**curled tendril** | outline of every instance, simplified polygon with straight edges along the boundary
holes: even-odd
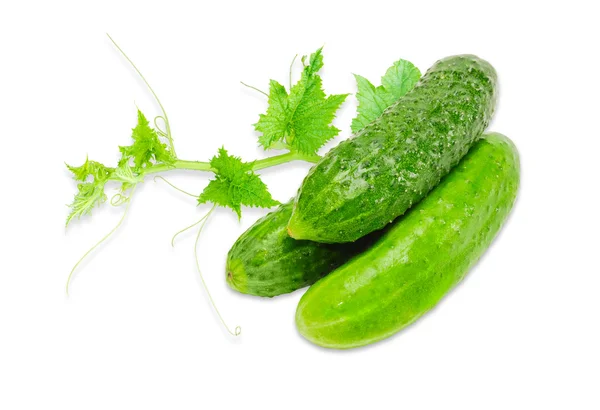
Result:
[[[120,193],[117,193],[111,197],[110,204],[115,207],[120,206],[129,201],[130,197],[128,197]]]
[[[236,326],[232,332],[228,326],[218,310],[205,282],[200,267],[197,249],[200,236],[206,222],[216,207],[215,204],[211,209],[196,225],[201,222],[202,222],[198,231],[194,245],[194,254],[196,265],[201,281],[206,292],[210,302],[218,317],[225,328],[232,336],[239,336],[241,333],[241,326]]]
[[[114,226],[112,230],[108,233],[94,245],[79,259],[73,267],[68,276],[66,284],[66,293],[69,297],[69,286],[72,279],[73,275],[80,263],[100,245],[105,241],[120,227],[126,216],[129,210],[131,202],[135,189],[137,185],[133,185],[131,192],[129,197],[125,197],[121,194],[117,194],[124,198],[123,202],[127,202],[127,205],[123,214],[118,223]],[[112,198],[111,201],[112,204]]]
[[[155,129],[156,129],[158,134],[163,137],[168,137],[168,135],[159,125],[157,121],[158,120],[160,119],[161,120],[166,124],[166,120],[164,116],[159,115],[154,118],[154,123]]]
[[[188,192],[184,190],[179,188],[170,182],[165,178],[161,176],[156,176],[153,178],[154,182],[157,182],[157,179],[159,179],[163,181],[173,188],[189,196],[191,196],[195,198],[198,198],[199,195],[196,195]]]

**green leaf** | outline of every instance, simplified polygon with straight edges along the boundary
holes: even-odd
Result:
[[[209,182],[207,186],[200,195],[198,199],[199,204],[210,202],[220,206],[228,207],[235,211],[239,218],[241,218],[241,206],[257,207],[268,208],[279,204],[279,202],[273,199],[268,191],[266,186],[261,180],[252,170],[253,163],[243,163],[239,157],[230,156],[224,148],[220,148],[217,156],[213,157],[210,162],[211,168],[215,170],[215,178]]]
[[[307,59],[306,55],[302,59],[304,67],[300,80],[290,89],[289,95],[284,86],[271,79],[269,94],[269,106],[266,113],[259,116],[259,121],[254,125],[256,130],[262,134],[259,138],[259,143],[266,149],[270,149],[278,142],[285,142],[290,149],[308,155],[314,155],[321,146],[339,133],[339,129],[331,125],[337,111],[346,98],[348,94],[326,96],[322,88],[322,79],[317,73],[323,66],[322,48],[318,50]]]
[[[421,76],[420,70],[408,61],[400,59],[394,63],[386,72],[381,81],[383,88],[392,94],[395,100],[397,100],[403,96],[415,86]]]
[[[154,129],[150,127],[149,122],[140,110],[138,110],[138,122],[136,126],[132,131],[133,144],[129,146],[123,146],[119,147],[122,157],[118,164],[121,165],[132,161],[134,170],[139,171],[144,168],[157,163],[161,163],[171,165],[175,162],[176,158],[168,148],[166,143],[163,143]]]
[[[365,78],[359,75],[355,75],[358,90],[357,97],[359,103],[357,111],[357,117],[352,120],[351,128],[354,133],[359,131],[380,116],[384,110],[410,91],[418,81],[421,75],[420,71],[411,63],[402,59],[395,62],[386,72],[381,81],[382,85],[376,87]]]
[[[269,105],[266,114],[260,114],[258,123],[254,124],[256,130],[262,133],[259,137],[259,143],[266,149],[271,148],[275,142],[283,140],[288,128],[287,107],[288,94],[284,86],[274,80],[270,80],[270,86],[268,103]]]

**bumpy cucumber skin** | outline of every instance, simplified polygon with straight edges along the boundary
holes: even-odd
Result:
[[[323,347],[343,349],[363,346],[389,337],[414,321],[433,307],[451,288],[457,284],[488,247],[508,215],[516,198],[519,181],[519,161],[516,149],[509,139],[499,134],[490,134],[485,139],[478,141],[454,170],[423,200],[398,220],[374,246],[312,286],[302,297],[296,312],[296,322],[299,332],[310,341]]]
[[[266,297],[271,297],[290,292],[312,284],[341,265],[373,243],[381,236],[381,232],[375,232],[354,243],[332,245],[293,239],[286,233],[286,226],[292,212],[293,202],[288,202],[259,220],[238,238],[228,253],[226,268],[228,286],[242,293]]]
[[[390,107],[376,120],[367,126],[354,137],[341,143],[333,149],[309,172],[300,189],[288,227],[289,234],[294,238],[333,243],[354,241],[368,233],[382,228],[421,199],[455,166],[486,128],[493,114],[496,98],[496,72],[490,64],[472,55],[464,55],[445,58],[433,65],[412,90]]]

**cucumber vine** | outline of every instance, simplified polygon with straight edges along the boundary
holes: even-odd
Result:
[[[291,68],[289,93],[278,81],[271,80],[269,93],[263,93],[269,98],[269,106],[266,113],[259,116],[259,121],[253,126],[260,133],[259,142],[265,149],[286,149],[286,153],[246,163],[241,158],[231,155],[223,148],[208,162],[179,159],[177,155],[167,112],[153,88],[133,62],[112,38],[107,36],[144,82],[160,107],[161,114],[153,118],[153,128],[141,110],[137,111],[137,123],[132,132],[132,145],[118,147],[121,156],[115,168],[88,159],[79,167],[67,165],[78,185],[78,190],[70,207],[66,222],[67,226],[75,219],[91,214],[93,209],[108,201],[105,191],[107,184],[117,184],[118,190],[109,201],[112,206],[126,205],[123,214],[117,224],[76,262],[68,276],[66,286],[67,295],[74,274],[81,262],[120,227],[129,210],[137,185],[143,182],[148,175],[154,175],[180,191],[196,198],[199,205],[210,202],[214,205],[199,221],[174,235],[172,245],[178,234],[199,225],[194,246],[196,266],[207,295],[221,322],[232,335],[237,336],[241,331],[239,326],[232,331],[221,316],[204,280],[200,267],[197,248],[198,241],[205,224],[217,206],[229,207],[241,218],[241,206],[268,208],[280,204],[271,195],[255,171],[297,160],[314,163],[319,160],[318,149],[340,131],[331,124],[336,112],[349,94],[326,96],[322,88],[321,77],[317,74],[323,65],[322,48],[302,59],[303,69],[300,80],[291,86]],[[208,172],[214,175],[201,194],[195,196],[176,187],[159,174],[178,169]]]

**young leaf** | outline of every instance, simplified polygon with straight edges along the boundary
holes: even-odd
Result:
[[[107,167],[100,163],[87,159],[82,166],[76,167],[66,164],[67,168],[72,172],[75,180],[81,181],[78,185],[78,192],[75,196],[73,202],[69,205],[70,211],[66,221],[66,227],[74,217],[80,218],[82,215],[91,214],[92,209],[96,206],[106,201],[106,196],[104,190],[105,185],[113,173],[115,169]]]
[[[419,79],[421,75],[420,71],[411,63],[402,59],[395,62],[386,72],[381,81],[382,85],[376,87],[365,78],[359,75],[355,75],[358,89],[357,98],[359,103],[357,111],[357,117],[352,120],[351,128],[354,133],[359,131],[381,115],[384,110],[412,89]]]
[[[230,156],[224,148],[220,148],[218,155],[213,157],[210,162],[211,167],[215,170],[215,178],[209,182],[207,186],[200,195],[198,199],[199,204],[210,202],[222,206],[231,208],[235,211],[239,218],[241,218],[241,206],[259,207],[266,208],[274,206],[280,203],[273,199],[268,191],[266,186],[252,170],[253,163],[243,163],[239,157]]]
[[[71,210],[67,218],[66,224],[67,226],[74,217],[80,218],[82,215],[91,214],[92,209],[96,206],[101,204],[106,201],[107,197],[104,191],[104,186],[107,181],[100,181],[96,182],[86,182],[78,184],[78,192],[75,196],[74,201],[69,206]]]
[[[110,178],[121,183],[121,192],[124,192],[128,190],[138,183],[143,181],[143,177],[138,175],[134,173],[131,167],[127,163],[123,163],[116,168]]]
[[[274,80],[270,81],[269,98],[269,106],[266,113],[259,116],[259,121],[254,125],[256,130],[262,134],[259,138],[259,143],[266,149],[272,148],[275,143],[283,141],[294,151],[309,155],[313,155],[324,144],[339,133],[339,129],[331,125],[337,111],[346,98],[348,94],[326,96],[322,88],[322,78],[316,73],[323,67],[322,47],[310,56],[307,64],[305,55],[302,59],[304,67],[300,80],[291,88],[289,94],[283,85]]]
[[[134,170],[138,171],[155,163],[161,163],[169,165],[173,164],[176,159],[165,143],[160,140],[155,130],[151,128],[148,121],[141,111],[138,109],[138,122],[136,126],[132,131],[133,144],[129,146],[123,146],[119,147],[122,156],[119,165],[133,161]]]

